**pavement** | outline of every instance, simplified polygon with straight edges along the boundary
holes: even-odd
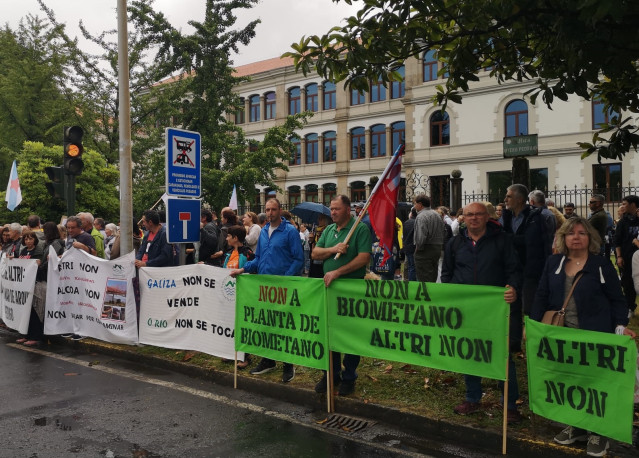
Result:
[[[358,399],[335,396],[335,412],[342,415],[367,419],[377,422],[391,425],[413,435],[448,444],[458,444],[467,449],[476,450],[479,456],[492,455],[496,456],[501,454],[502,446],[502,434],[493,431],[455,424],[439,419],[430,418],[406,411],[373,404]],[[127,346],[113,344],[93,339],[87,339],[76,341],[59,337],[52,337],[52,347],[42,346],[41,349],[54,351],[60,345],[69,347],[77,351],[87,353],[97,353],[123,359],[152,368],[160,368],[177,372],[228,387],[234,387],[234,373],[200,367],[186,362],[168,360],[152,355],[140,355]],[[534,434],[534,420],[533,427],[528,429],[509,430],[507,442],[507,456],[537,458],[541,456],[564,457],[586,456],[584,445],[570,446],[562,446],[552,442],[552,437],[540,437]],[[274,399],[294,403],[318,410],[326,410],[326,397],[315,393],[312,389],[272,382],[238,373],[238,389]],[[611,440],[611,448],[608,456],[635,458],[639,455],[639,448]],[[0,337],[6,340],[13,340],[18,335],[13,331],[0,327]]]

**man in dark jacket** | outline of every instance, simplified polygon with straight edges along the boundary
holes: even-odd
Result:
[[[415,208],[411,208],[409,219],[403,223],[403,248],[406,260],[405,263],[405,268],[404,279],[410,281],[417,281],[414,257],[415,249],[414,234],[415,219],[417,215]]]
[[[168,243],[164,226],[160,225],[160,218],[158,212],[152,210],[148,210],[143,213],[142,222],[148,231],[144,236],[136,256],[135,267],[164,267],[173,265],[173,252],[172,245]]]
[[[211,255],[216,252],[218,247],[219,229],[213,221],[213,215],[211,211],[204,208],[201,212],[200,246],[198,260],[211,265],[218,265],[211,259]]]
[[[595,194],[590,197],[589,206],[591,213],[588,218],[588,220],[598,233],[601,240],[601,249],[600,254],[604,255],[605,249],[605,239],[608,228],[608,217],[603,207],[605,199],[603,195]]]
[[[449,283],[496,286],[505,287],[504,300],[511,305],[517,301],[517,289],[521,283],[521,272],[513,242],[512,235],[504,233],[498,223],[491,221],[485,205],[477,202],[464,207],[464,217],[466,229],[460,229],[460,234],[452,238],[446,245],[441,278],[442,283]],[[479,411],[482,392],[480,377],[465,374],[466,390],[466,400],[454,409],[455,413],[466,415]],[[519,396],[514,361],[509,357],[509,393],[507,403],[509,423],[521,421],[521,415],[517,409],[516,402]]]
[[[623,218],[618,223],[615,232],[615,247],[617,258],[617,264],[621,272],[621,282],[627,304],[630,311],[634,313],[636,306],[636,294],[632,277],[632,256],[637,249],[633,242],[637,237],[639,233],[639,217],[637,217],[637,211],[639,207],[639,197],[634,195],[626,196],[622,199],[622,206],[624,210]]]

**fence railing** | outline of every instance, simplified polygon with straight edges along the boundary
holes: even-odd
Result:
[[[599,194],[604,196],[604,208],[615,218],[623,197],[629,195],[639,195],[639,186],[629,186],[608,187],[608,188],[571,187],[565,186],[542,190],[548,199],[549,197],[558,209],[562,209],[566,203],[573,203],[575,206],[575,211],[579,216],[587,217],[589,212],[588,202],[593,194]],[[504,201],[506,190],[498,189],[487,193],[481,192],[463,192],[463,204],[479,201],[489,201],[495,205]]]

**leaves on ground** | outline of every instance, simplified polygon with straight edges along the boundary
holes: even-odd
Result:
[[[391,373],[393,369],[393,365],[391,364],[390,364],[386,366],[383,372],[387,374]]]
[[[76,376],[80,374],[73,372],[68,372],[70,373],[65,373],[64,376]]]

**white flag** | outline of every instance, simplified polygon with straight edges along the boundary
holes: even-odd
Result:
[[[237,194],[236,190],[236,186],[234,184],[232,195],[230,200],[229,207],[234,210],[238,210]]]

